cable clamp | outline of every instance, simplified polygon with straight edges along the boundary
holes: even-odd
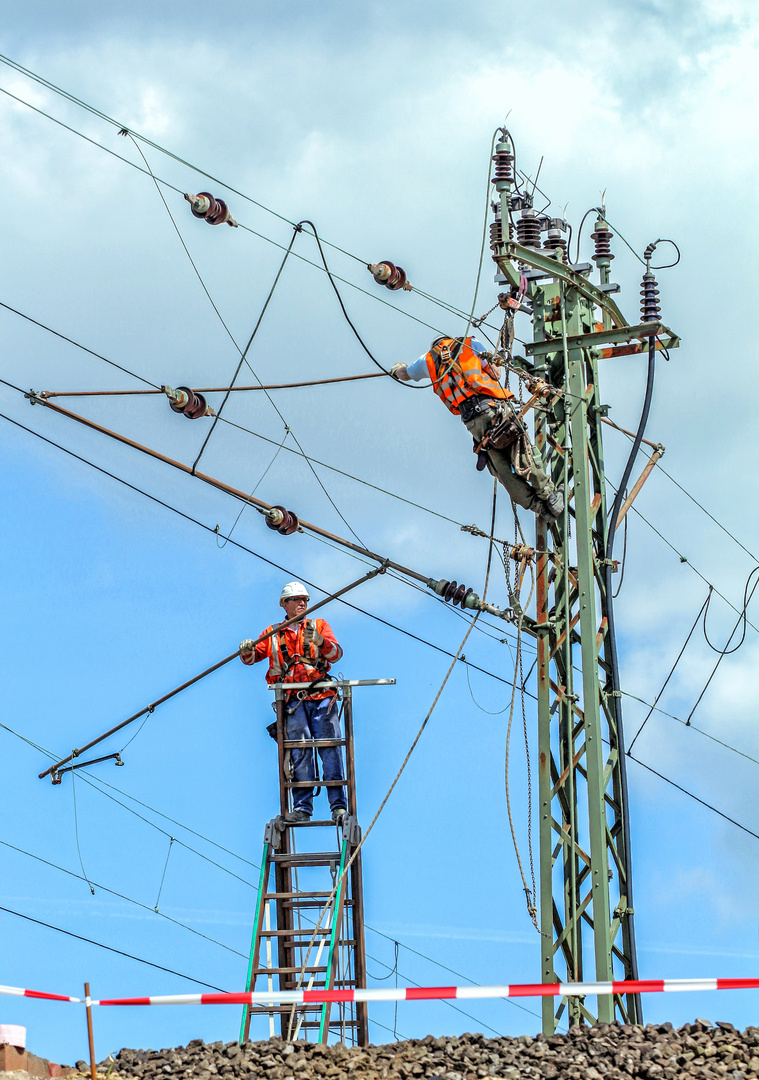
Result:
[[[30,389],[29,393],[24,393],[24,397],[29,400],[30,404],[34,405],[38,403],[44,403],[44,394],[42,393],[38,394],[34,389]]]

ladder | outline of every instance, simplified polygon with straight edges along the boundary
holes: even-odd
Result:
[[[285,735],[285,691],[308,689],[310,684],[275,684],[280,798],[280,814],[266,824],[246,986],[246,991],[365,987],[366,979],[361,852],[354,856],[362,835],[357,817],[353,739],[352,691],[354,686],[393,685],[394,679],[375,680],[326,680],[318,687],[334,687],[342,692],[343,738],[327,740],[288,741]],[[278,1017],[280,1038],[327,1043],[330,1036],[345,1044],[368,1046],[368,1016],[366,1002],[283,1005],[244,1005],[239,1042],[248,1041],[253,1016],[267,1014],[270,1038],[275,1036]],[[348,812],[339,827],[327,819],[287,824],[283,818],[290,808],[292,789],[311,784],[292,780],[287,769],[287,750],[310,747],[313,753],[324,746],[345,748],[345,781],[316,781],[315,787],[346,786]],[[326,802],[326,791],[319,797]]]

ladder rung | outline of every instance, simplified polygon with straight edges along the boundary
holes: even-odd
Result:
[[[321,1011],[322,1003],[303,1005],[299,1004],[293,1005],[264,1005],[248,1006],[250,1014],[264,1013],[269,1014],[269,1013],[276,1014],[288,1013],[294,1008],[298,1012],[309,1010],[310,1011]]]
[[[301,852],[299,853],[285,853],[272,856],[272,861],[278,865],[287,867],[302,866],[322,866],[327,867],[334,863],[340,863],[341,852]]]
[[[285,739],[282,746],[287,749],[300,748],[339,747],[347,745],[345,739],[329,739],[319,740],[315,739],[309,740],[289,740]]]
[[[328,780],[320,779],[312,781],[298,781],[282,780],[283,783],[286,788],[305,788],[345,786],[346,780]]]
[[[331,891],[321,891],[307,892],[302,891],[298,892],[273,892],[265,895],[264,899],[282,900],[285,905],[302,906],[314,903],[319,900],[332,896]],[[346,899],[345,903],[352,903],[352,901]]]
[[[331,826],[337,828],[338,826],[330,819],[323,820],[312,820],[300,822],[284,823],[284,827],[289,828],[320,827],[326,827]]]
[[[304,974],[314,972],[317,974],[321,972],[323,974],[326,972],[327,968],[317,968],[314,963],[314,967],[302,968],[259,968],[256,974],[259,975],[298,975],[302,972]]]
[[[309,928],[304,928],[261,930],[260,937],[283,937],[297,935],[305,936],[306,935],[310,936],[314,934],[316,928],[313,927]],[[315,932],[318,934],[327,935],[331,934],[331,927],[321,927]]]

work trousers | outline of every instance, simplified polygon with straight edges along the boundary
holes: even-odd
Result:
[[[336,696],[326,698],[301,701],[286,717],[286,736],[288,740],[341,739]],[[310,747],[301,749],[294,747],[290,750],[295,781],[316,781],[314,749]],[[344,780],[341,747],[323,747],[318,749],[322,764],[323,780]],[[292,788],[293,809],[302,811],[311,816],[313,812],[314,788]],[[335,785],[326,787],[331,810],[347,807],[345,787]]]
[[[499,480],[515,503],[529,510],[536,511],[542,501],[552,493],[554,486],[547,474],[539,450],[532,446],[533,463],[526,480],[516,475],[511,462],[511,447],[501,450],[489,449],[487,465],[489,472]],[[486,432],[502,413],[499,405],[488,405],[469,421],[464,421],[466,427],[478,444]]]

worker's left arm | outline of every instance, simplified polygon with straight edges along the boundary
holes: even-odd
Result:
[[[331,628],[327,622],[318,618],[316,621],[316,635],[314,640],[317,645],[324,660],[331,664],[340,660],[343,655],[343,651],[337,641]]]

